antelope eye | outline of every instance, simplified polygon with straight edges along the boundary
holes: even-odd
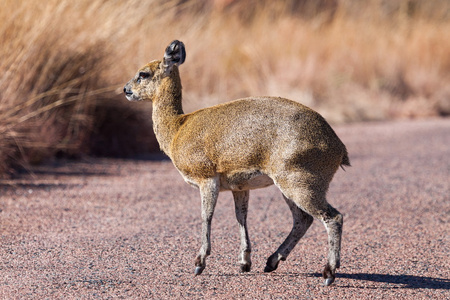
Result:
[[[140,72],[139,75],[139,79],[146,79],[150,77],[150,73],[146,72]]]

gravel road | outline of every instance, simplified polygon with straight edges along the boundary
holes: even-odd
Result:
[[[325,228],[316,220],[287,260],[274,273],[263,273],[265,261],[287,235],[291,227],[291,215],[278,190],[272,187],[251,192],[248,222],[253,249],[253,267],[251,272],[241,275],[237,259],[239,244],[238,230],[231,193],[225,191],[219,197],[212,230],[212,251],[207,267],[201,276],[194,277],[194,259],[200,245],[200,203],[198,191],[186,185],[169,160],[158,159],[124,160],[87,158],[80,161],[57,161],[33,168],[32,173],[19,174],[16,179],[0,182],[0,259],[0,299],[48,298],[53,299],[121,299],[326,299],[450,299],[450,119],[425,120],[354,124],[334,127],[347,146],[353,167],[338,171],[328,194],[329,201],[344,214],[344,230],[342,250],[342,265],[332,287],[322,287],[321,271],[325,262],[327,244]]]

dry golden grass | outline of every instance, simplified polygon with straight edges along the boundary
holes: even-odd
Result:
[[[192,1],[117,1],[95,0],[86,1],[48,0],[43,2],[28,0],[16,1],[4,0],[0,12],[0,73],[0,173],[7,171],[12,162],[35,162],[60,152],[72,154],[86,153],[125,154],[140,152],[157,147],[151,133],[149,104],[128,104],[121,94],[122,86],[139,67],[150,60],[161,58],[166,45],[173,39],[181,39],[187,46],[187,60],[181,71],[183,79],[186,111],[250,95],[271,95],[288,97],[315,108],[332,122],[341,122],[450,115],[450,41],[447,37],[450,30],[450,3],[445,0],[388,0],[354,1],[323,0],[319,1],[246,1],[240,0]]]

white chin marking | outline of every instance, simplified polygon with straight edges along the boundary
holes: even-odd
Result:
[[[132,96],[126,95],[127,100],[130,101],[137,101],[137,99],[136,99],[131,95]]]

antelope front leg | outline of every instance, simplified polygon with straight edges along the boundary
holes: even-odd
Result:
[[[211,247],[211,223],[219,191],[219,185],[218,178],[206,179],[200,186],[201,200],[201,205],[202,213],[201,211],[202,221],[201,246],[198,256],[195,261],[195,275],[200,275],[203,271],[206,266],[206,257],[210,255]]]
[[[249,195],[249,191],[232,191],[235,203],[235,211],[237,220],[239,224],[241,244],[240,249],[239,258],[240,268],[241,272],[249,272],[251,268],[251,260],[250,256],[251,250],[250,241],[248,233],[246,220],[247,218],[248,207]]]

